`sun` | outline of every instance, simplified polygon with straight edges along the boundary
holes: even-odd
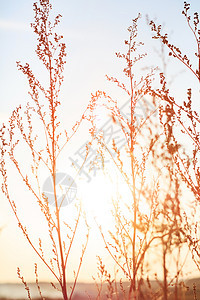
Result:
[[[79,181],[77,185],[78,189],[78,196],[79,196],[81,200],[82,206],[85,212],[89,222],[95,219],[101,221],[99,220],[103,220],[104,224],[110,222],[110,215],[112,200],[112,192],[113,194],[112,186],[106,177],[101,174],[99,174],[94,177],[92,177],[90,182],[88,183]]]
[[[88,222],[93,222],[95,220],[100,224],[106,229],[113,227],[113,213],[115,204],[118,203],[120,207],[121,212],[125,217],[127,213],[127,207],[131,207],[133,203],[133,197],[131,192],[126,183],[120,176],[117,181],[113,178],[117,176],[113,171],[111,178],[101,173],[98,174],[94,177],[92,177],[90,182],[80,181],[77,184],[78,192],[77,194],[81,201],[83,209],[86,214]],[[142,198],[139,204],[139,209],[142,214],[149,215],[150,209],[148,203]],[[127,215],[127,218],[131,217]]]

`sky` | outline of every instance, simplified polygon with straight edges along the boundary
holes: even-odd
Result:
[[[61,13],[63,17],[59,29],[64,36],[67,47],[67,62],[65,70],[65,78],[62,91],[62,108],[65,113],[62,117],[62,122],[69,127],[81,114],[87,105],[91,94],[100,89],[111,89],[105,78],[106,74],[115,75],[120,73],[121,64],[115,59],[115,53],[123,48],[123,42],[127,36],[127,27],[131,24],[131,20],[141,13],[143,17],[140,23],[140,34],[147,44],[146,46],[156,63],[160,64],[160,60],[156,55],[154,49],[160,45],[152,42],[150,30],[146,23],[145,17],[148,13],[149,18],[156,19],[159,24],[164,24],[166,32],[171,33],[172,39],[186,51],[190,53],[193,42],[182,15],[183,1],[179,0],[174,1],[144,0],[123,0],[87,0],[83,1],[53,0],[53,9],[55,13]],[[28,0],[10,0],[4,1],[0,0],[0,39],[1,43],[0,52],[0,122],[6,122],[12,110],[18,105],[29,101],[28,86],[25,77],[16,69],[16,61],[29,62],[35,72],[40,72],[41,65],[37,61],[34,51],[36,41],[29,25],[33,20],[32,1]],[[10,282],[17,281],[16,267],[21,266],[28,281],[34,279],[34,262],[36,258],[33,254],[16,225],[14,218],[6,201],[1,194],[0,209],[0,223],[3,227],[0,237],[0,270],[0,282]],[[88,193],[88,186],[82,190],[82,197],[86,192],[89,203],[93,199],[92,191],[99,189],[97,203],[101,203],[102,196],[105,201],[99,209],[104,214],[102,207],[108,209],[106,202],[111,193],[108,186],[106,197],[102,192],[100,186],[106,183],[102,177],[92,181],[90,188],[91,193]],[[86,257],[86,261],[92,261],[87,271],[81,273],[80,280],[89,282],[96,271],[96,259],[94,254],[89,250]],[[101,252],[104,247],[96,231],[99,241],[94,247],[94,233],[89,244]],[[27,206],[25,221],[31,218],[36,227],[33,231],[40,227],[40,220],[35,219],[27,212],[30,206]],[[17,194],[18,190],[15,175],[11,180],[12,192]],[[200,4],[199,0],[192,0],[192,7],[193,11],[200,11]],[[172,75],[182,70],[181,67],[174,68],[173,62],[168,72]],[[41,280],[48,280],[48,273],[41,265]],[[19,202],[23,205],[22,196],[24,192],[20,190]],[[78,147],[84,143],[84,138],[76,142]],[[186,73],[183,77],[185,81],[189,80]],[[177,77],[178,87],[182,84]],[[64,167],[59,170],[66,172]],[[77,151],[75,145],[72,151]],[[72,259],[72,266],[76,263]],[[175,93],[181,93],[181,89]],[[147,63],[151,63],[151,59]]]

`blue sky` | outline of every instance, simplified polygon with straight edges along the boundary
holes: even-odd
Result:
[[[177,44],[188,48],[187,37],[188,32],[181,11],[183,7],[183,1],[179,0],[173,1],[149,1],[145,0],[139,1],[131,1],[127,0],[123,1],[74,1],[54,0],[53,3],[55,13],[61,13],[63,17],[60,29],[64,35],[67,46],[68,56],[68,63],[66,69],[66,77],[65,86],[70,97],[78,99],[79,95],[73,92],[78,81],[84,99],[82,103],[86,104],[91,92],[101,87],[105,79],[104,75],[110,72],[115,73],[119,71],[119,67],[113,64],[115,51],[119,51],[127,35],[126,29],[131,23],[131,19],[141,12],[144,18],[140,26],[145,37],[149,36],[150,31],[145,22],[145,15],[148,14],[150,18],[157,18],[160,24],[165,23],[166,31],[172,32]],[[0,97],[1,113],[7,113],[9,108],[11,109],[25,99],[28,100],[27,95],[26,79],[17,71],[15,62],[18,60],[35,64],[35,57],[34,53],[35,41],[29,23],[33,20],[32,1],[28,0],[13,1],[9,0],[0,2],[0,37],[1,41],[0,56]],[[198,11],[200,7],[199,1],[195,0],[192,5],[193,9]],[[81,78],[85,77],[86,72],[88,81],[83,83]]]
[[[87,0],[83,1],[53,0],[54,11],[63,15],[59,31],[63,33],[67,48],[68,55],[62,94],[64,109],[66,113],[63,118],[71,121],[76,120],[87,104],[90,98],[90,94],[98,89],[108,88],[105,78],[105,74],[114,75],[119,74],[120,66],[115,58],[115,52],[123,48],[123,42],[127,36],[127,28],[131,23],[140,11],[145,19],[141,20],[140,31],[147,44],[148,49],[153,50],[150,30],[146,24],[145,15],[148,14],[150,18],[157,19],[160,24],[165,24],[165,31],[173,33],[172,37],[177,43],[189,52],[192,44],[192,40],[182,15],[183,0],[172,0],[164,1],[154,0],[150,1],[146,0],[124,0]],[[37,61],[34,53],[35,45],[35,38],[28,24],[33,21],[32,0],[9,0],[0,2],[0,39],[1,43],[0,52],[0,122],[7,120],[9,114],[17,105],[29,101],[27,82],[23,75],[18,72],[16,66],[16,61],[29,62],[37,74],[40,70],[41,65]],[[4,276],[0,275],[0,281],[15,280],[16,276],[16,267],[20,262],[20,257],[16,259],[12,241],[17,239],[15,232],[14,222],[8,215],[10,210],[4,202],[0,208],[0,224],[9,223],[8,228],[2,234],[0,241],[3,245],[0,251],[0,265],[9,268],[9,272],[5,271]],[[27,256],[26,264],[31,259],[32,254],[22,241],[17,250],[22,249]],[[193,11],[200,11],[200,1],[192,0],[192,7]],[[97,267],[89,269],[91,275]],[[159,59],[155,57],[155,63],[159,63]],[[87,280],[84,273],[81,278]],[[44,271],[43,279],[47,276]],[[175,70],[172,65],[171,72]]]

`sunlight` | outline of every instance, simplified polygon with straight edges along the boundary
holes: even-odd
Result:
[[[106,177],[101,174],[96,175],[98,176],[92,178],[91,180],[92,181],[87,184],[84,182],[79,181],[78,186],[78,192],[81,198],[82,204],[85,211],[90,221],[94,220],[94,218],[97,220],[103,220],[104,226],[108,226],[111,221],[111,214],[110,212],[111,208],[112,194],[113,192],[111,183],[106,179]]]
[[[1,239],[0,258],[0,299],[36,299],[40,295],[42,299],[111,299],[115,300],[146,299],[199,299],[200,289],[194,279],[196,270],[200,271],[200,205],[200,142],[200,120],[198,103],[200,76],[200,14],[185,1],[180,14],[185,20],[186,28],[173,13],[177,8],[175,4],[168,5],[157,0],[155,7],[151,2],[141,3],[135,0],[119,5],[116,0],[111,6],[107,0],[92,4],[49,0],[35,0],[32,13],[26,0],[22,0],[22,6],[13,1],[12,7],[0,1],[0,26],[2,30],[1,98],[0,127],[0,162],[1,202],[0,235]],[[21,286],[11,287],[4,283],[20,280],[26,295],[16,296]],[[163,11],[168,22],[167,27],[158,24],[156,15],[162,18]],[[170,33],[173,28],[177,35],[171,39]],[[46,288],[47,281],[56,294]],[[182,75],[182,67],[188,71],[187,75]],[[180,46],[182,38],[183,31],[185,43]],[[26,25],[29,19],[31,23],[30,30]],[[189,273],[193,278],[189,285]],[[3,295],[2,288],[9,292]],[[64,40],[63,31],[69,41]],[[31,32],[35,35],[33,41]]]

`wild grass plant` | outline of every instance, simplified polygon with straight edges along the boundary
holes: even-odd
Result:
[[[171,300],[186,299],[187,286],[182,279],[185,274],[185,264],[188,257],[188,248],[195,265],[200,271],[199,224],[197,218],[199,211],[200,190],[199,143],[199,127],[200,121],[197,104],[193,98],[192,88],[188,87],[186,94],[186,100],[181,103],[172,94],[169,83],[164,71],[158,72],[157,67],[139,75],[147,55],[141,51],[143,45],[138,36],[138,30],[140,15],[134,19],[128,30],[129,37],[125,42],[126,51],[115,55],[124,62],[123,74],[124,82],[115,77],[107,76],[108,81],[124,92],[125,97],[128,101],[126,116],[122,110],[120,99],[100,90],[93,94],[86,110],[73,127],[71,135],[66,131],[62,132],[58,111],[60,107],[60,90],[64,79],[63,74],[66,56],[66,47],[62,36],[55,32],[60,21],[61,15],[56,16],[52,23],[50,14],[52,6],[49,0],[39,0],[34,6],[34,22],[31,26],[37,37],[36,53],[47,74],[47,80],[45,84],[35,76],[29,64],[17,63],[18,68],[27,78],[30,90],[31,102],[24,107],[20,106],[14,110],[7,125],[3,125],[0,131],[2,190],[10,205],[20,228],[29,244],[60,286],[60,291],[64,300],[73,298],[89,237],[89,227],[79,202],[76,209],[73,225],[62,217],[62,204],[58,200],[56,174],[61,152],[77,131],[83,120],[89,121],[90,125],[91,142],[86,145],[85,162],[93,142],[98,148],[98,157],[104,169],[108,168],[105,163],[108,159],[112,167],[107,169],[114,182],[118,178],[114,185],[115,189],[112,204],[112,226],[106,230],[99,221],[96,222],[107,252],[112,262],[108,269],[103,257],[96,253],[98,273],[94,277],[97,290],[96,299],[158,299]],[[47,225],[48,237],[51,243],[51,257],[45,255],[43,240],[38,236],[38,245],[32,238],[28,229],[21,220],[17,204],[10,191],[9,180],[9,165],[8,161],[12,163],[25,186],[38,205]],[[150,20],[149,24],[155,39],[160,40],[163,46],[168,48],[170,58],[178,59],[197,81],[198,86],[200,81],[200,34],[198,13],[194,13],[193,18],[189,15],[190,5],[184,1],[183,14],[196,42],[197,49],[194,53],[196,66],[192,65],[189,58],[176,46],[169,42],[168,35],[162,33],[162,26]],[[77,269],[74,273],[74,280],[70,288],[67,281],[69,256],[73,254],[72,250],[80,222],[84,225],[85,242],[80,252]],[[40,172],[45,167],[52,179],[55,208],[50,207],[48,196],[41,190]],[[109,129],[112,133],[109,139],[104,129],[98,130],[96,114],[98,107],[103,107],[112,120]],[[30,163],[25,163],[19,160],[19,145],[28,148]],[[39,282],[38,267],[36,262],[34,269],[39,296],[44,299]],[[28,284],[18,268],[17,273],[24,285],[30,300],[31,294]],[[197,300],[197,288],[194,283],[192,291],[192,298]],[[139,104],[143,111],[143,116],[138,117],[137,108]],[[185,200],[184,190],[190,191],[191,198]],[[154,79],[159,76],[159,86],[155,88]],[[184,146],[183,139],[188,141],[189,147]],[[120,191],[120,185],[123,181],[125,189]],[[51,287],[58,289],[53,281]]]

